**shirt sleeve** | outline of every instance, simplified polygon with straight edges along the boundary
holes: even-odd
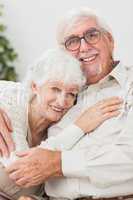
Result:
[[[91,150],[88,146],[84,149],[74,150],[62,151],[62,168],[64,176],[72,178],[87,178],[93,184],[98,187],[108,187],[115,184],[125,183],[126,181],[130,181],[133,177],[133,122],[132,124],[133,116],[133,111],[131,110],[128,115],[127,118],[124,128],[116,138],[113,142],[112,144],[105,144],[97,147]]]
[[[70,125],[63,130],[61,132],[61,128],[56,127],[56,126],[50,129],[50,134],[53,135],[55,134],[55,131],[57,135],[49,137],[48,139],[42,142],[41,143],[39,147],[45,148],[53,150],[64,150],[71,149],[75,144],[76,143],[84,136],[84,132],[77,126],[74,124],[72,124]],[[60,132],[59,134],[56,132]]]
[[[76,149],[72,148],[84,135],[80,129],[73,124],[70,125],[62,131],[60,127],[60,134],[54,137],[51,136],[49,139],[41,144],[41,147],[56,150],[61,150],[62,154],[62,170],[65,177],[70,178],[84,178],[90,180],[88,181],[98,187],[108,187],[115,184],[123,183],[132,179],[133,179],[133,125],[132,121],[133,117],[133,111],[131,110],[127,117],[127,122],[125,123],[125,127],[118,135],[115,140],[111,143],[104,143],[95,145],[95,148],[90,148],[89,144],[81,148]],[[55,128],[51,131],[57,131]]]

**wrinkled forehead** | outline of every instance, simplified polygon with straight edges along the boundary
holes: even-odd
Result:
[[[77,92],[75,91],[79,90],[79,85],[75,83],[66,83],[62,80],[48,80],[43,84],[47,87],[56,87],[62,90],[66,91]]]
[[[89,17],[85,18],[80,18],[79,20],[77,19],[73,20],[67,27],[66,25],[66,28],[64,32],[64,39],[65,39],[72,35],[79,35],[79,36],[81,35],[87,30],[91,28],[97,28],[99,29],[100,27],[96,19],[97,18],[91,17],[87,18]]]

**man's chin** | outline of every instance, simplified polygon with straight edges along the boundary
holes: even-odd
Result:
[[[93,63],[93,64],[85,66],[84,66],[83,70],[86,77],[93,77],[97,76],[102,73],[102,68],[101,64],[97,63]]]
[[[88,78],[87,79],[87,83],[88,85],[93,84],[94,84],[98,83],[101,79],[100,73],[99,75],[95,75]]]

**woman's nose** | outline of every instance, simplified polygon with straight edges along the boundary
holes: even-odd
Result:
[[[57,101],[59,105],[59,106],[64,107],[66,107],[67,103],[67,102],[66,98],[64,94],[60,95],[59,94]]]

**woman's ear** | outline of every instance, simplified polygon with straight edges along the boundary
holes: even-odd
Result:
[[[32,81],[31,85],[31,89],[33,93],[33,94],[37,94],[38,92],[38,87],[36,83]]]
[[[36,99],[39,104],[41,103],[41,99],[39,89],[40,89],[38,85],[34,82],[31,83],[31,88],[33,95],[33,97],[34,95]]]

